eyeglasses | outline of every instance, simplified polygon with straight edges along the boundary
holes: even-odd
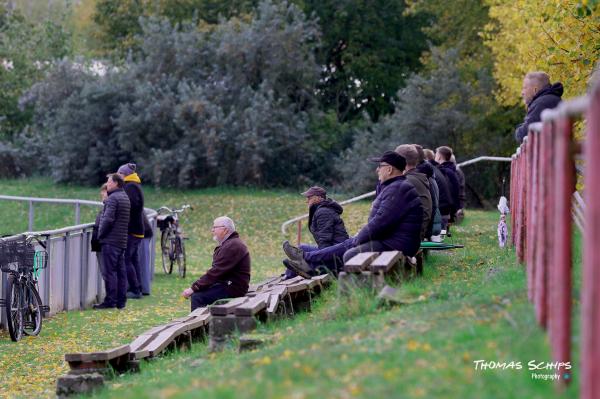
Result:
[[[387,166],[391,166],[391,165],[383,163],[380,163],[378,166],[378,168],[387,167]]]
[[[212,230],[219,228],[226,228],[226,226],[212,226],[211,229]]]

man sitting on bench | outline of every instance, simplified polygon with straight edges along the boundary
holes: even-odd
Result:
[[[380,184],[377,196],[373,202],[367,225],[362,228],[357,235],[337,245],[311,252],[305,252],[298,248],[294,247],[286,240],[283,245],[284,251],[290,260],[288,264],[296,273],[306,278],[310,278],[312,271],[320,265],[313,260],[320,259],[326,261],[336,256],[343,256],[344,262],[362,252],[399,250],[406,256],[411,257],[416,254],[420,246],[420,240],[423,212],[419,195],[403,174],[406,166],[406,159],[394,151],[387,151],[380,157],[370,160],[379,164],[376,170]]]
[[[215,219],[211,228],[214,240],[219,244],[214,250],[211,268],[188,288],[182,292],[182,296],[186,298],[191,297],[191,310],[211,304],[219,299],[244,296],[248,292],[250,278],[251,266],[250,255],[247,247],[236,232],[233,220],[226,216],[222,216]]]

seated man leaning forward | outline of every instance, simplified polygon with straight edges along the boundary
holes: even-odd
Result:
[[[343,212],[343,208],[331,198],[327,198],[327,194],[324,188],[318,186],[314,186],[301,194],[306,197],[309,210],[308,223],[308,227],[317,245],[300,244],[300,248],[306,252],[318,250],[343,242],[349,238],[348,234],[341,216]],[[319,270],[330,271],[336,274],[342,263],[341,259],[335,259],[333,263],[323,265],[324,267],[316,270],[315,273],[319,275]],[[285,274],[287,278],[293,278],[297,274],[287,266],[289,261],[286,258],[283,262],[287,269]]]
[[[247,247],[236,232],[233,220],[226,216],[222,216],[215,219],[211,228],[214,240],[219,244],[214,251],[212,265],[209,270],[188,288],[182,292],[182,296],[186,298],[191,297],[191,310],[211,304],[220,299],[244,296],[248,291],[251,269],[250,255]]]
[[[284,251],[290,260],[288,263],[294,271],[305,278],[310,277],[310,272],[320,264],[315,264],[315,259],[325,262],[329,261],[336,256],[343,256],[344,263],[360,252],[400,250],[405,256],[411,257],[416,254],[420,246],[421,227],[423,218],[423,211],[420,198],[415,188],[407,180],[403,173],[406,166],[406,159],[394,151],[387,151],[380,157],[370,160],[379,164],[376,170],[381,185],[378,194],[373,203],[367,224],[362,228],[356,236],[336,245],[315,251],[305,252],[291,245],[286,241],[283,246]]]

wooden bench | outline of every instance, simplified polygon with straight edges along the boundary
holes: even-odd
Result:
[[[96,372],[100,373],[104,375],[109,375],[112,367],[118,373],[127,372],[132,365],[129,363],[131,350],[129,345],[123,345],[109,350],[87,353],[73,353],[65,354],[65,360],[69,365],[70,369],[69,374],[88,374]]]
[[[404,264],[405,258],[400,251],[386,251],[382,252],[368,252],[360,253],[347,261],[344,266],[344,271],[339,274],[339,286],[340,294],[345,295],[349,293],[354,289],[358,287],[369,288],[375,291],[381,289],[385,284],[385,277],[397,279],[400,271],[400,266]]]

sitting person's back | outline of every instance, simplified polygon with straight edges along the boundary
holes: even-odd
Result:
[[[329,198],[325,198],[309,207],[309,229],[319,249],[331,246],[344,241],[349,238],[348,234],[341,216],[343,209],[337,202]]]

